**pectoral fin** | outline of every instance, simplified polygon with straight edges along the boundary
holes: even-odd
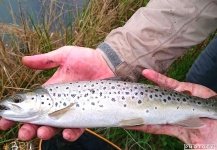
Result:
[[[138,118],[134,119],[128,120],[123,120],[119,122],[119,125],[122,126],[132,126],[141,125],[145,123],[143,118]]]
[[[201,118],[187,118],[189,119],[182,120],[175,123],[177,125],[178,125],[188,128],[193,128],[191,129],[195,128],[194,129],[203,127],[205,124],[199,119]]]
[[[52,117],[50,118],[58,119],[62,117],[75,103],[71,103],[71,104],[64,108],[53,112],[48,114],[48,116]]]

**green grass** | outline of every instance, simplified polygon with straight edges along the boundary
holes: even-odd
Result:
[[[41,84],[47,80],[55,71],[55,69],[44,71],[42,72],[29,69],[23,66],[20,60],[22,56],[48,52],[62,46],[71,44],[79,46],[95,48],[98,44],[102,42],[106,36],[111,30],[123,25],[137,9],[147,4],[148,0],[121,0],[123,1],[115,0],[111,0],[103,1],[93,0],[81,14],[76,14],[77,16],[75,20],[74,20],[70,10],[66,11],[60,10],[61,14],[51,10],[56,10],[54,3],[49,4],[49,7],[45,7],[49,13],[45,14],[45,18],[40,24],[34,21],[31,13],[22,12],[22,25],[19,26],[13,25],[0,24],[0,35],[8,35],[11,39],[5,43],[0,40],[0,71],[1,77],[0,82],[1,98],[6,95],[11,94],[30,88],[35,85]],[[162,135],[155,135],[134,131],[125,130],[120,128],[99,128],[94,130],[116,144],[123,149],[137,150],[150,149],[155,150],[164,149],[179,150],[183,149],[183,143],[176,138]],[[192,48],[188,53],[173,63],[166,73],[168,76],[178,80],[183,81],[188,70],[196,58],[213,37],[213,34],[201,44]],[[11,140],[16,139],[20,124],[7,131],[0,131],[0,149]],[[66,25],[62,24],[61,15],[67,15],[70,19],[70,23]],[[52,31],[51,26],[60,30]],[[150,83],[143,80],[140,82]]]

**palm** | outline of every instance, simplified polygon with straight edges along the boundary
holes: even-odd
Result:
[[[73,81],[87,80],[100,79],[107,78],[115,75],[112,72],[108,67],[102,57],[98,52],[93,50],[94,49],[80,47],[70,46],[66,46],[46,54],[32,56],[28,56],[23,58],[23,63],[28,66],[32,68],[39,69],[46,69],[55,67],[59,66],[58,70],[55,73],[46,83],[47,84],[59,83]]]

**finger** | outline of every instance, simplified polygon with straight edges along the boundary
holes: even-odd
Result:
[[[172,136],[179,138],[181,140],[183,140],[186,136],[187,138],[187,133],[185,129],[179,126],[167,125],[141,125],[143,126],[127,127],[125,128],[131,130],[136,130],[148,133],[155,134],[160,134]]]
[[[59,132],[59,129],[48,126],[43,126],[39,128],[37,132],[37,136],[41,139],[46,140],[48,140]]]
[[[35,55],[31,56],[24,56],[22,59],[22,63],[27,66],[34,69],[47,69],[59,66],[64,58],[63,57],[64,53],[63,53],[61,48],[44,54]]]
[[[36,136],[37,129],[38,127],[37,125],[29,124],[24,124],[19,130],[18,135],[19,139],[23,141],[25,141],[30,140]]]
[[[4,118],[1,118],[0,123],[0,130],[6,130],[12,127],[16,122],[8,120]]]
[[[171,78],[169,78],[165,76],[150,69],[145,69],[144,71],[143,69],[142,75],[144,76],[148,79],[154,82],[160,86],[166,88],[171,89],[175,89],[179,86],[180,82]]]
[[[63,133],[63,138],[67,140],[72,142],[76,140],[83,134],[84,130],[83,128],[79,128],[77,129],[64,129],[62,135]]]

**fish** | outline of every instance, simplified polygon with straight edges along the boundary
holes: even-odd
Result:
[[[204,118],[217,119],[217,98],[213,97],[206,99],[197,97],[184,93],[162,88],[154,85],[121,81],[109,80],[95,80],[93,81],[84,81],[55,84],[46,85],[29,91],[23,92],[6,97],[0,103],[0,116],[9,120],[24,122],[40,125],[45,125],[62,128],[85,128],[108,127],[122,127],[142,125],[156,125],[169,124],[182,126],[188,128],[199,128],[204,126],[203,121],[199,118]]]

